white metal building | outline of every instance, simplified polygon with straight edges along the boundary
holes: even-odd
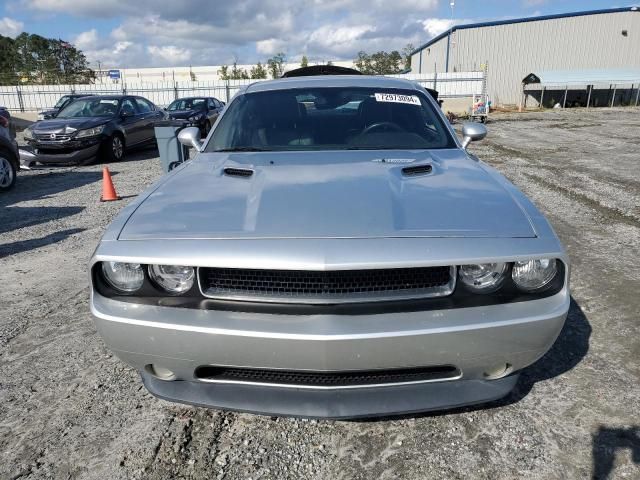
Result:
[[[455,26],[421,46],[412,53],[411,64],[411,73],[455,72],[487,69],[487,88],[490,100],[495,104],[519,104],[522,93],[522,79],[530,73],[539,70],[554,70],[640,68],[640,7],[626,7],[481,23]]]

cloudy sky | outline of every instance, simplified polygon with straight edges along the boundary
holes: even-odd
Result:
[[[604,8],[622,5],[603,0],[456,0],[452,11],[451,0],[0,0],[0,34],[14,36],[23,31],[67,40],[83,50],[94,66],[99,60],[103,66],[126,68],[155,66],[214,65],[236,62],[243,64],[261,61],[280,51],[285,52],[291,60],[297,60],[304,54],[313,62],[353,59],[358,51],[400,50],[408,43],[418,46],[446,29],[453,23],[462,23]]]

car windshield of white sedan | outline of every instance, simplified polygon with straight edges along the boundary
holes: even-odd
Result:
[[[77,100],[62,110],[57,116],[57,118],[71,118],[94,117],[111,117],[117,114],[119,100],[115,98],[101,98],[96,99],[83,99]]]
[[[206,152],[225,151],[344,150],[375,149],[434,149],[455,147],[455,143],[432,104],[424,93],[414,90],[374,88],[313,88],[269,91],[244,94],[232,101],[205,148]]]

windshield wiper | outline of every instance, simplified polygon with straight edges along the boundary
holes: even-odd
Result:
[[[244,147],[232,147],[220,149],[213,150],[212,152],[255,152],[270,151],[272,150],[258,147],[252,147],[246,146]]]

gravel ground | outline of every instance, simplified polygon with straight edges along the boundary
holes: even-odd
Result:
[[[502,401],[479,407],[405,418],[355,422],[313,421],[265,417],[174,405],[154,398],[144,390],[136,373],[112,356],[96,333],[88,309],[87,262],[103,230],[121,208],[161,174],[155,151],[136,152],[127,161],[110,166],[118,193],[126,198],[119,202],[99,203],[101,166],[47,168],[21,173],[16,189],[0,199],[0,478],[168,479],[407,478],[640,478],[640,345],[639,338],[640,284],[640,109],[605,109],[564,111],[493,116],[488,139],[473,146],[473,151],[512,180],[547,214],[571,254],[573,302],[567,323],[552,351],[523,374],[514,392]]]

